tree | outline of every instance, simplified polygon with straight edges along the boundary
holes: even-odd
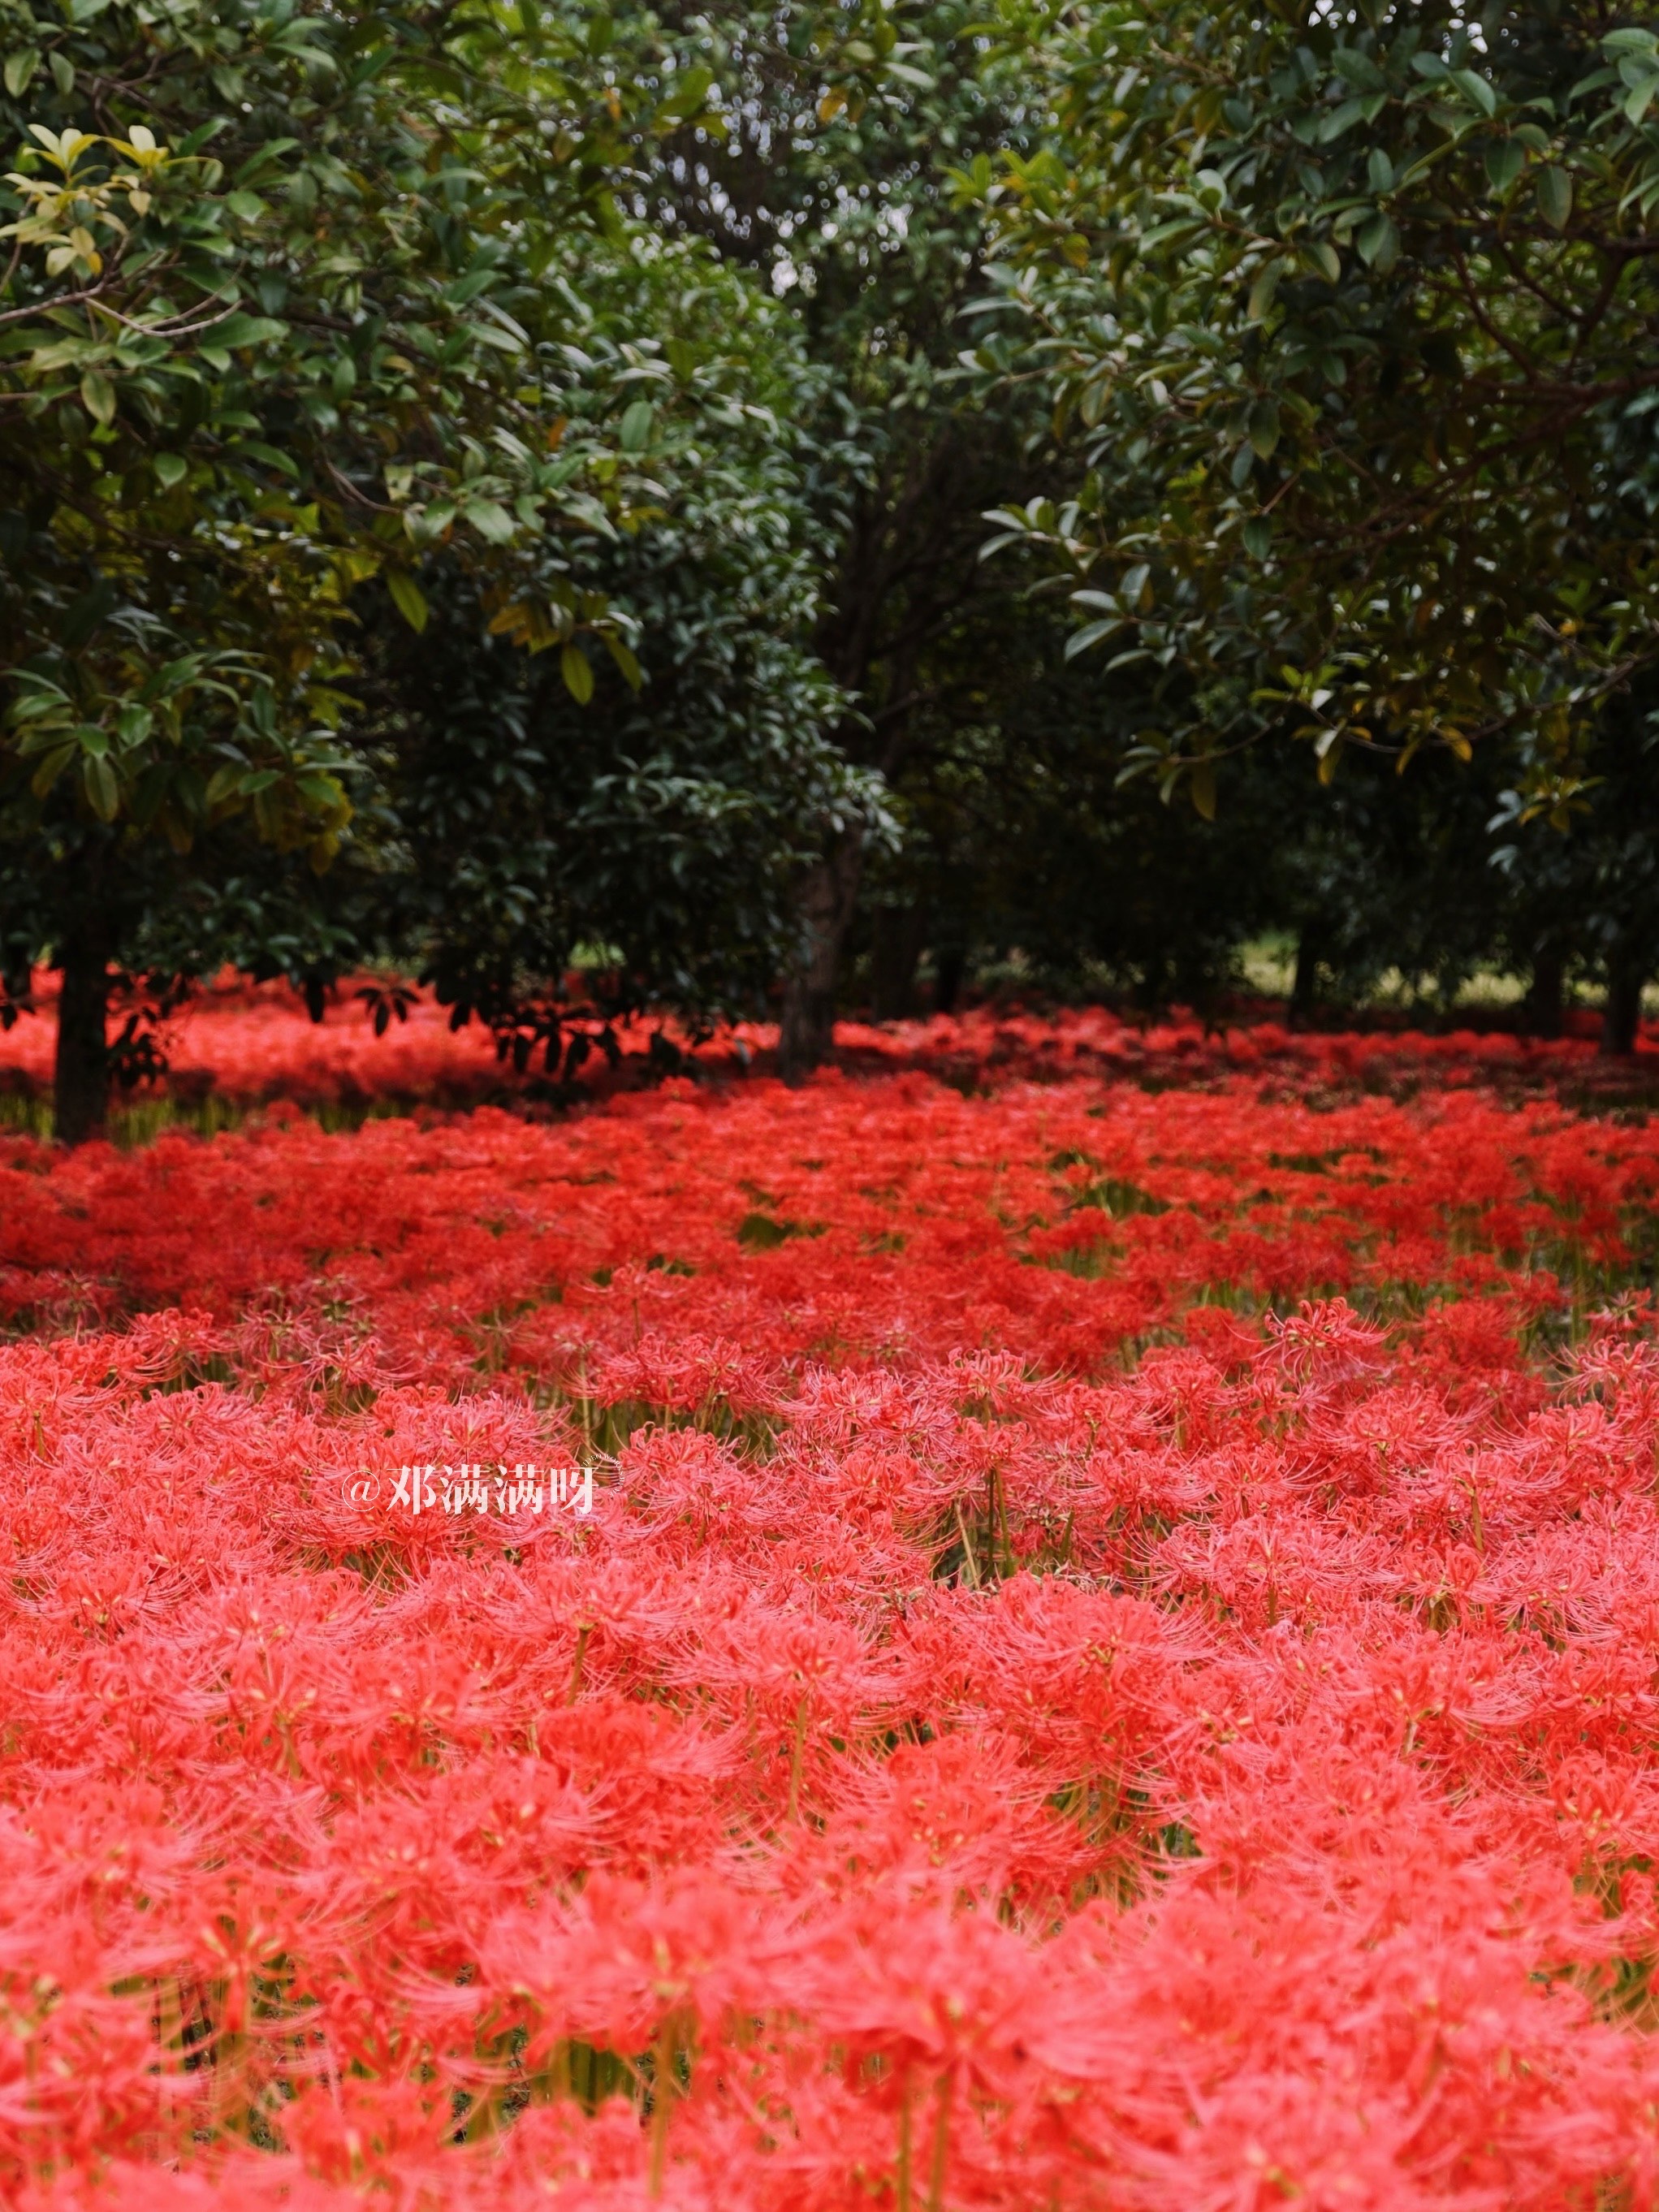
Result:
[[[834,732],[847,761],[886,783],[966,711],[987,671],[960,654],[961,640],[1006,588],[980,561],[983,508],[1030,488],[1024,405],[982,407],[957,377],[962,313],[981,289],[984,228],[977,210],[954,204],[941,187],[945,167],[1024,140],[1034,123],[1020,64],[1011,55],[988,67],[982,23],[964,0],[930,0],[901,16],[876,4],[785,10],[737,0],[723,7],[618,20],[617,39],[632,41],[635,75],[657,97],[675,83],[696,83],[715,119],[691,117],[641,151],[630,206],[638,217],[671,234],[706,240],[729,265],[748,270],[788,305],[817,380],[799,417],[807,506],[826,550],[816,651],[847,702]],[[881,845],[882,823],[867,810],[827,809],[797,887],[802,945],[785,978],[782,1057],[793,1076],[827,1053],[845,946],[869,853]]]
[[[928,914],[939,1001],[952,999],[961,970],[1018,958],[1031,989],[1070,997],[1121,991],[1148,1011],[1173,1000],[1207,1010],[1232,978],[1241,943],[1267,921],[1261,813],[1254,805],[1236,805],[1213,825],[1171,811],[1145,782],[1124,786],[1117,774],[1143,702],[1132,685],[1102,687],[1091,672],[1062,659],[1066,626],[1061,607],[1010,599],[1000,625],[977,621],[970,641],[984,661],[981,693],[958,723],[916,748],[893,789],[907,831],[899,854],[878,866],[870,947],[872,997],[878,1016],[910,1012],[920,931],[902,934],[907,916]]]
[[[1328,780],[1345,751],[1510,745],[1522,814],[1565,821],[1583,794],[1601,705],[1659,652],[1659,567],[1654,562],[1650,410],[1659,404],[1653,216],[1659,204],[1659,43],[1646,27],[1613,27],[1601,9],[1541,0],[1467,15],[1449,5],[1217,6],[1092,7],[1027,59],[1047,65],[1060,127],[1055,149],[963,172],[960,195],[1002,223],[996,326],[976,355],[988,389],[1029,379],[1051,396],[1074,458],[1068,499],[1005,512],[1000,531],[1071,577],[1078,652],[1109,648],[1109,669],[1145,671],[1154,691],[1136,761],[1210,812],[1218,765],[1263,737],[1309,740]]]
[[[1659,815],[1659,673],[1650,668],[1635,676],[1628,690],[1606,702],[1586,751],[1587,777],[1567,836],[1556,833],[1528,806],[1525,776],[1501,795],[1492,826],[1504,838],[1495,854],[1503,874],[1510,957],[1518,966],[1531,966],[1534,1021],[1545,1030],[1559,1030],[1563,984],[1574,974],[1600,983],[1604,991],[1603,1049],[1627,1054],[1635,1046],[1644,986],[1659,969],[1659,863],[1656,860],[1653,826]]]
[[[629,454],[568,401],[581,371],[560,349],[564,301],[539,281],[562,231],[586,216],[615,225],[604,185],[627,118],[585,44],[529,15],[510,37],[490,15],[269,4],[54,9],[12,0],[0,120],[22,146],[9,185],[11,255],[0,297],[0,651],[9,696],[0,759],[8,969],[15,985],[33,950],[49,949],[64,975],[56,1076],[58,1129],[73,1141],[100,1126],[108,1073],[105,1024],[112,962],[124,963],[156,906],[219,866],[215,848],[256,843],[326,870],[373,769],[351,732],[354,597],[376,576],[410,624],[425,618],[414,568],[439,550],[463,573],[512,576],[550,533],[570,550],[614,532],[645,494]],[[592,593],[568,623],[566,667],[582,683],[581,633],[603,640],[630,669],[628,627]]]
[[[568,270],[569,332],[589,365],[573,407],[612,420],[653,487],[653,507],[588,559],[587,587],[639,635],[641,665],[569,670],[564,624],[584,611],[557,568],[557,541],[544,540],[541,574],[507,590],[462,574],[429,589],[432,625],[418,643],[397,623],[381,620],[370,700],[403,866],[386,888],[398,931],[462,1021],[477,1011],[523,1060],[538,1047],[548,1066],[575,1066],[614,1017],[665,1000],[697,1021],[760,1010],[767,987],[798,939],[793,887],[829,820],[857,821],[878,836],[887,820],[880,784],[848,763],[832,737],[847,706],[811,650],[824,550],[802,482],[809,453],[799,426],[820,404],[822,372],[806,362],[792,314],[750,271],[724,264],[702,240],[641,234],[611,259]],[[560,981],[581,948],[599,973],[598,1002],[586,1018],[561,999]]]

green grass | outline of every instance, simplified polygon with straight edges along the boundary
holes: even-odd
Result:
[[[165,1132],[175,1129],[206,1138],[241,1126],[259,1109],[210,1093],[203,1100],[188,1102],[160,1096],[113,1101],[106,1133],[118,1149],[131,1150],[150,1143]],[[423,1102],[412,1099],[379,1098],[371,1100],[317,1103],[303,1109],[304,1115],[328,1133],[355,1132],[369,1121],[408,1115]],[[0,1132],[51,1140],[52,1107],[50,1095],[0,1091]]]

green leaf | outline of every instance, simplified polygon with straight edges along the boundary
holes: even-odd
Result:
[[[1124,627],[1123,618],[1115,616],[1102,618],[1086,624],[1068,637],[1064,650],[1064,659],[1068,662],[1101,641],[1121,631]]]
[[[1265,560],[1271,550],[1272,541],[1272,528],[1270,521],[1265,516],[1256,515],[1249,518],[1243,524],[1241,535],[1247,551],[1256,560]]]
[[[1332,54],[1331,64],[1333,70],[1348,83],[1362,92],[1371,93],[1387,90],[1387,78],[1376,61],[1354,47],[1340,46]]]
[[[624,641],[612,633],[605,632],[605,642],[617,667],[632,690],[638,692],[643,685],[644,673],[635,654]]]
[[[1321,120],[1316,135],[1318,143],[1330,143],[1342,135],[1364,116],[1366,105],[1364,100],[1356,98],[1343,102]]]
[[[1545,222],[1558,231],[1564,229],[1571,212],[1573,192],[1571,179],[1564,170],[1555,167],[1545,167],[1537,171],[1535,189],[1539,210]]]
[[[1206,821],[1213,822],[1216,817],[1217,805],[1216,781],[1213,765],[1209,760],[1201,760],[1194,764],[1189,781],[1189,791],[1195,811]]]
[[[291,454],[257,440],[242,440],[235,449],[238,457],[252,459],[296,479],[300,473],[299,465]]]
[[[1183,216],[1153,227],[1142,234],[1138,242],[1138,250],[1144,256],[1149,255],[1155,247],[1166,246],[1178,239],[1183,244],[1200,234],[1203,226],[1190,216]]]
[[[714,82],[712,70],[700,65],[686,71],[675,81],[674,88],[657,111],[660,118],[672,121],[684,118],[699,112]]]
[[[573,642],[565,644],[561,655],[561,670],[567,689],[578,704],[586,705],[592,698],[594,689],[594,678],[592,666],[581,648]]]
[[[1335,247],[1326,240],[1307,242],[1303,250],[1329,283],[1335,285],[1340,282],[1341,272],[1340,257]]]
[[[1389,274],[1397,263],[1401,246],[1401,234],[1390,217],[1380,213],[1364,225],[1358,234],[1355,242],[1362,259],[1379,275]]]
[[[46,692],[25,692],[9,713],[6,719],[15,730],[20,730],[27,721],[39,721],[42,714],[56,714],[70,703],[64,694],[55,686]],[[1632,407],[1626,407],[1626,414],[1636,414]]]
[[[423,632],[428,624],[429,611],[424,594],[412,575],[402,568],[386,570],[386,579],[389,592],[398,611],[410,628],[418,635]]]
[[[26,47],[8,54],[3,64],[3,82],[7,94],[18,99],[27,89],[40,66],[40,54],[37,48]]]
[[[1659,73],[1647,75],[1633,86],[1626,94],[1623,106],[1627,120],[1633,125],[1639,125],[1659,88]]]
[[[88,803],[100,820],[108,823],[114,820],[119,806],[119,784],[107,759],[88,756],[83,762],[82,770],[82,788]]]
[[[643,452],[649,443],[654,420],[654,410],[650,402],[642,398],[635,400],[625,410],[621,419],[618,435],[621,449],[626,453],[635,454]]]
[[[587,494],[566,493],[563,502],[563,512],[568,520],[582,524],[613,541],[617,541],[617,532],[598,500]]]
[[[112,421],[116,410],[116,392],[108,378],[97,369],[89,369],[81,377],[80,396],[89,414],[101,425],[107,425]]]
[[[42,758],[31,780],[31,789],[37,797],[46,797],[64,770],[77,755],[78,748],[74,743],[59,745]]]
[[[1249,321],[1259,322],[1263,320],[1270,309],[1285,268],[1282,258],[1275,258],[1266,264],[1256,275],[1249,293],[1247,304],[1247,315]]]
[[[501,505],[491,500],[467,501],[461,507],[462,517],[489,544],[500,545],[511,543],[517,532],[513,519]]]
[[[1489,145],[1486,150],[1485,162],[1487,175],[1493,190],[1500,193],[1506,191],[1525,167],[1525,149],[1513,139]]]
[[[182,456],[163,453],[153,456],[151,465],[157,478],[163,489],[173,489],[185,479],[188,473],[188,463]]]
[[[40,678],[26,674],[18,680],[28,688],[22,690],[10,708],[7,720],[15,725],[55,712],[69,705],[68,695],[58,686]]]
[[[1250,447],[1260,458],[1266,459],[1272,455],[1279,440],[1280,429],[1279,404],[1273,398],[1265,396],[1256,401],[1250,412],[1249,434]]]
[[[1496,112],[1498,102],[1496,92],[1490,83],[1474,71],[1466,69],[1457,69],[1450,71],[1450,80],[1484,115],[1491,118]]]
[[[288,337],[289,326],[285,322],[268,316],[258,316],[238,311],[205,333],[213,349],[231,349],[272,343]]]

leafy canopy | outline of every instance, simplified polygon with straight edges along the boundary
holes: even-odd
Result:
[[[502,27],[488,10],[426,15],[368,4],[307,12],[283,0],[241,4],[19,6],[6,10],[1,124],[21,147],[8,183],[11,258],[0,293],[0,653],[15,678],[0,754],[0,827],[27,837],[58,817],[163,836],[178,852],[234,816],[326,866],[349,815],[351,593],[378,574],[410,624],[426,619],[415,568],[428,548],[509,580],[526,547],[612,534],[637,500],[636,471],[603,425],[569,438],[566,386],[581,373],[561,349],[563,301],[539,281],[563,231],[584,218],[615,222],[601,181],[624,144],[619,102],[586,47],[555,23]],[[580,634],[601,636],[633,675],[627,625],[556,578],[541,617],[562,632],[573,690],[592,685]]]
[[[1659,183],[1659,41],[1645,26],[1609,29],[1599,9],[1541,0],[1475,13],[1451,6],[1176,4],[1149,12],[1116,2],[1081,9],[1053,40],[1025,49],[1048,72],[1059,138],[1036,159],[961,173],[957,189],[1001,220],[1003,258],[971,368],[991,389],[1028,378],[1046,387],[1074,460],[1071,497],[1001,512],[1000,538],[1036,545],[1073,589],[1075,651],[1109,649],[1110,668],[1142,671],[1154,695],[1135,760],[1212,811],[1217,760],[1267,733],[1309,738],[1328,778],[1346,746],[1469,749],[1501,736],[1522,748],[1525,807],[1565,818],[1583,784],[1583,750],[1603,698],[1659,650],[1650,447],[1659,376],[1651,349]]]

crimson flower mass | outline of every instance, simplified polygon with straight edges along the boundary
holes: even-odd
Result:
[[[1537,1091],[1507,1103],[1452,1054],[1439,1080],[1363,1088],[1351,1042],[1304,1040],[1295,1081],[1168,1038],[1158,1079],[994,1070],[989,1024],[966,1024],[981,1080],[953,1089],[922,1067],[806,1087],[672,1081],[542,1124],[489,1107],[325,1133],[290,1113],[131,1151],[0,1145],[0,1470],[9,1564],[0,1633],[0,2192],[19,2206],[892,2208],[1638,2207],[1659,2179],[1659,2061],[1651,2039],[1659,1663],[1658,1362],[1649,1293],[1659,1130]],[[592,1474],[592,1510],[543,1509],[481,1477],[517,1467]],[[453,1510],[410,1510],[409,1468],[480,1470]],[[1369,1041],[1371,1079],[1418,1049]]]

